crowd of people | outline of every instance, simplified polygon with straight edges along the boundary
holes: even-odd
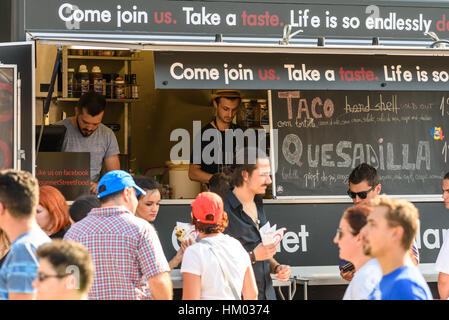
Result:
[[[291,266],[278,262],[275,257],[280,241],[264,245],[259,231],[268,221],[264,211],[262,198],[271,182],[271,164],[267,155],[254,147],[233,148],[232,158],[245,160],[227,165],[206,162],[193,152],[189,172],[189,179],[207,184],[208,191],[199,194],[191,204],[191,222],[198,234],[197,240],[187,237],[181,240],[179,249],[170,260],[165,255],[153,223],[157,219],[161,197],[158,182],[146,176],[132,176],[119,168],[117,141],[112,131],[101,123],[106,105],[105,97],[89,91],[80,98],[74,116],[57,123],[67,128],[62,151],[91,152],[91,194],[81,196],[69,206],[59,189],[49,186],[39,186],[37,179],[27,172],[8,169],[0,172],[0,299],[173,299],[173,287],[170,271],[179,266],[183,277],[182,299],[249,299],[268,300],[277,299],[272,280],[287,281],[291,278]],[[348,195],[355,204],[343,213],[334,242],[339,248],[341,276],[350,283],[342,299],[432,299],[431,293],[418,268],[419,252],[414,241],[419,224],[418,210],[411,202],[380,196],[382,187],[377,170],[363,162],[350,173]],[[238,90],[217,90],[212,97],[217,116],[200,131],[208,130],[222,141],[226,139],[225,131],[239,129],[232,121],[238,110],[242,97]],[[436,265],[439,274],[438,289],[441,300],[449,298],[449,239],[442,246]],[[443,179],[443,198],[449,210],[449,173]],[[212,157],[228,156],[225,141]],[[206,145],[201,143],[201,155]],[[102,168],[106,172],[100,179]]]
[[[261,197],[271,182],[270,163],[268,157],[258,157],[255,164],[245,163],[236,166],[227,173],[214,174],[210,181],[210,190],[199,194],[191,204],[191,223],[198,233],[198,239],[184,238],[176,255],[169,260],[165,255],[153,223],[157,218],[161,196],[157,182],[145,176],[134,177],[122,170],[113,170],[105,174],[98,183],[97,196],[86,195],[79,198],[69,207],[61,193],[53,187],[39,185],[37,179],[27,172],[9,169],[0,171],[0,251],[1,255],[0,280],[0,299],[83,299],[104,300],[127,299],[173,299],[173,286],[169,271],[179,266],[183,277],[182,299],[231,299],[267,300],[276,299],[272,277],[285,282],[290,279],[290,266],[277,262],[274,257],[279,242],[269,245],[263,245],[258,229],[267,222]],[[419,211],[411,202],[381,195],[381,186],[377,170],[364,162],[350,173],[348,194],[355,204],[343,212],[333,241],[338,246],[342,269],[341,276],[349,281],[343,300],[396,300],[433,299],[431,292],[419,269],[419,252],[414,242],[419,226]],[[439,273],[438,290],[441,299],[447,299],[449,290],[447,253],[449,244],[445,240],[435,265]],[[449,172],[443,179],[443,198],[449,210]]]

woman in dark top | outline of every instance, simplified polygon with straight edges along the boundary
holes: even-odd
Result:
[[[65,198],[59,190],[51,186],[41,186],[39,189],[39,204],[37,208],[36,217],[37,222],[43,231],[52,239],[63,238],[65,234],[72,225],[72,221],[69,215],[69,207],[66,202]]]

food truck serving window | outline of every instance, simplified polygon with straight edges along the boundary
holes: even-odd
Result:
[[[155,52],[155,82],[157,88],[203,88],[207,87],[241,89],[271,89],[271,123],[273,172],[275,177],[274,192],[277,197],[324,196],[339,196],[347,189],[349,172],[360,163],[367,162],[379,170],[384,192],[395,196],[399,189],[402,195],[438,195],[441,178],[447,170],[448,145],[445,137],[449,115],[448,97],[445,88],[449,79],[449,71],[442,62],[443,57],[345,55],[330,55],[210,53],[169,52]]]

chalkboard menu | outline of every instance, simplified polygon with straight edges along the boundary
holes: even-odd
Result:
[[[274,192],[277,197],[324,196],[346,195],[349,173],[359,164],[365,162],[375,167],[378,171],[381,179],[382,193],[393,195],[420,195],[441,194],[441,181],[445,172],[449,171],[447,135],[449,128],[449,94],[444,92],[428,91],[399,92],[381,91],[280,91],[271,91],[273,138],[274,136],[275,179]]]

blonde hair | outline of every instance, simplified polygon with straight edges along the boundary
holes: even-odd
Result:
[[[0,231],[0,259],[4,257],[9,250],[10,248],[10,243],[9,239],[6,234],[1,228]]]
[[[387,208],[387,213],[385,214],[385,218],[390,227],[394,227],[401,226],[404,231],[401,243],[405,250],[409,250],[417,233],[420,224],[419,217],[419,212],[415,205],[408,201],[403,199],[391,199],[384,195],[376,199],[371,200],[370,205],[374,207],[379,206]]]

